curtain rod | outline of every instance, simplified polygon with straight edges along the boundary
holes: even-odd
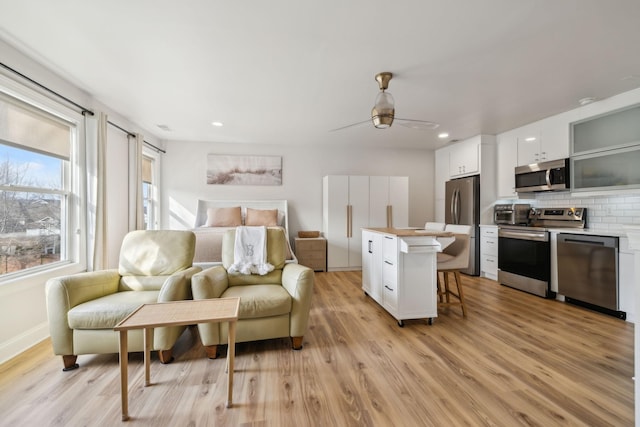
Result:
[[[1,62],[0,61],[0,65],[4,68],[10,71],[42,89],[50,93],[72,105],[81,110],[82,115],[87,114],[94,116],[94,112],[87,108],[75,102],[34,80],[22,73],[16,70]]]
[[[92,116],[94,115],[94,112],[87,108],[75,102],[32,79],[24,74],[5,64],[0,61],[0,66],[19,76],[40,88],[52,94],[70,104],[81,110],[82,115],[88,114]],[[109,124],[117,128],[127,134],[131,136],[136,136],[133,133],[109,121],[108,122]],[[166,151],[144,140],[143,142],[157,151],[166,154]]]
[[[113,126],[114,127],[127,134],[129,136],[133,137],[137,136],[133,133],[110,121],[107,121],[108,124]],[[149,146],[156,150],[157,152],[161,152],[166,155],[166,151],[145,140],[143,140],[144,143]]]

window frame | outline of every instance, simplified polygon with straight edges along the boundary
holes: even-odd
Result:
[[[161,229],[160,214],[160,169],[161,157],[158,152],[145,146],[142,151],[143,160],[145,157],[151,160],[151,168],[152,182],[150,187],[151,193],[150,202],[152,209],[152,213],[150,216],[152,224],[149,228],[148,224],[146,229],[153,230]],[[143,198],[143,206],[144,204],[144,191],[140,191]],[[143,181],[141,185],[145,185]]]
[[[11,186],[10,191],[21,191],[42,193],[61,194],[66,203],[62,203],[61,222],[61,243],[65,241],[64,250],[61,246],[61,260],[43,265],[5,274],[0,277],[0,287],[6,284],[17,282],[24,282],[25,278],[43,276],[47,277],[86,270],[86,198],[84,194],[86,187],[86,166],[84,144],[82,144],[85,129],[84,118],[82,114],[0,73],[0,92],[47,114],[69,123],[71,128],[70,147],[70,160],[63,160],[63,189],[59,190],[47,189],[43,187],[19,186]],[[21,149],[31,151],[26,147]]]

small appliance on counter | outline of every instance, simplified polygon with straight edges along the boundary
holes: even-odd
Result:
[[[529,213],[531,209],[531,205],[525,204],[511,203],[513,204],[496,204],[494,207],[494,223],[498,225],[527,225],[529,221]]]

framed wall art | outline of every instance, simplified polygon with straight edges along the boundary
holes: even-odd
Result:
[[[207,158],[207,184],[218,185],[265,185],[269,186],[282,185],[282,156],[234,155],[225,155],[209,154]]]

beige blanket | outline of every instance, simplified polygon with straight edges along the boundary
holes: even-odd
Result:
[[[194,259],[193,263],[221,263],[222,259],[221,255],[222,251],[222,237],[227,230],[235,229],[237,227],[200,227],[192,230],[196,236],[196,242]],[[287,238],[287,260],[292,260],[293,258],[288,240]],[[272,227],[275,228],[283,228],[281,227]]]

